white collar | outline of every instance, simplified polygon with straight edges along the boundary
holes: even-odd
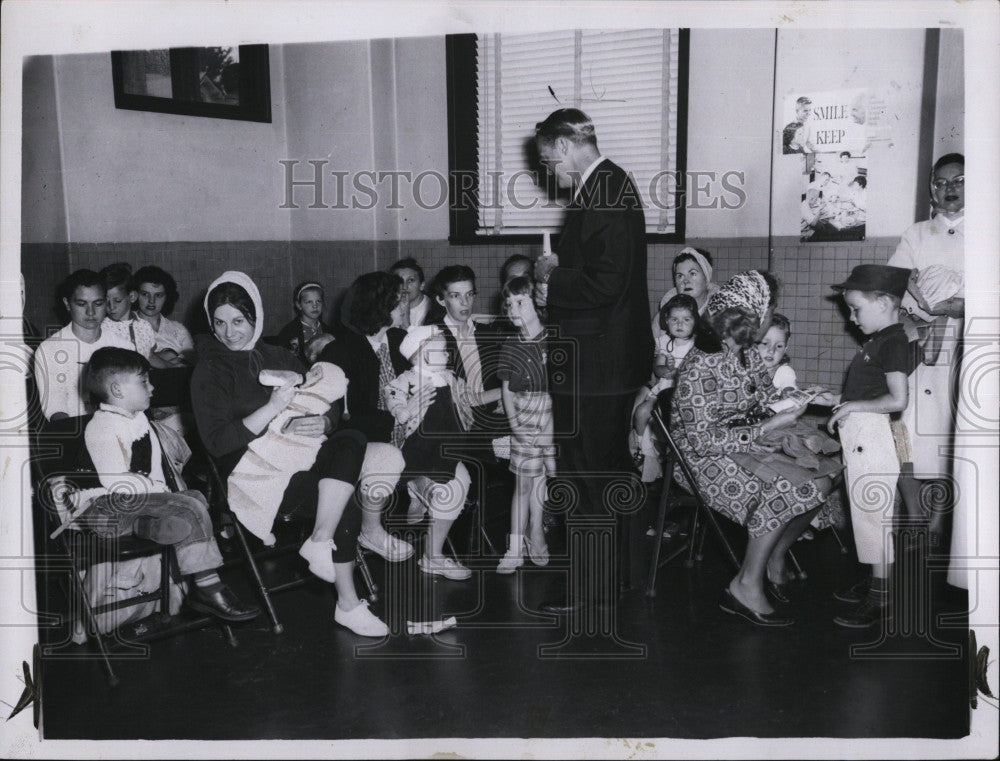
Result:
[[[585,184],[597,166],[604,160],[604,156],[598,156],[596,160],[589,165],[582,175],[579,183],[573,195],[573,202],[575,202]]]
[[[380,339],[376,337],[380,334],[376,333],[377,334],[365,336],[375,352],[377,353],[379,349],[382,345],[387,345],[387,334],[383,332]]]
[[[414,367],[414,371],[418,378],[430,380],[429,381],[437,388],[443,387],[449,385],[447,380],[440,371],[429,371],[418,364],[418,365]]]
[[[98,408],[102,411],[113,413],[123,416],[129,419],[134,419],[142,413],[135,412],[131,412],[115,405],[109,403],[101,402]]]
[[[939,220],[949,228],[957,228],[964,220],[964,213],[956,219],[952,220],[942,214],[936,214],[934,217],[935,220]]]
[[[454,319],[446,312],[443,321],[451,330],[453,334],[457,336],[464,326]],[[471,316],[465,326],[470,333],[475,333],[475,322]]]

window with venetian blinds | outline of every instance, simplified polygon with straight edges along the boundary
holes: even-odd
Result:
[[[646,207],[647,233],[673,236],[682,234],[683,219],[674,207],[678,173],[683,171],[680,139],[681,32],[677,29],[611,30],[569,30],[529,34],[484,34],[475,36],[476,167],[478,178],[478,203],[475,226],[475,236],[531,235],[560,229],[564,205],[552,199],[530,151],[535,125],[560,106],[582,109],[595,123],[600,152],[631,173]]]

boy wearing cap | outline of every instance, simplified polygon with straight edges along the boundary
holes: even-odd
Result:
[[[816,402],[832,404],[834,412],[828,423],[830,433],[838,428],[846,470],[848,491],[858,561],[871,566],[872,578],[867,594],[859,599],[852,610],[835,618],[835,624],[850,628],[867,628],[893,615],[889,605],[888,584],[894,551],[884,529],[890,524],[901,463],[890,422],[890,415],[904,411],[908,402],[907,377],[914,367],[913,353],[899,318],[900,302],[907,289],[910,270],[882,265],[861,265],[853,269],[847,281],[832,287],[840,291],[850,311],[850,319],[867,337],[849,367],[841,397],[828,394],[817,397]]]

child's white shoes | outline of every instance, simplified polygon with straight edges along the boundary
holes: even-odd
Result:
[[[547,545],[544,540],[536,545],[531,542],[530,538],[525,537],[525,543],[529,557],[534,564],[538,566],[546,566],[549,562],[550,557]]]
[[[332,539],[317,542],[308,537],[299,550],[299,555],[308,561],[310,572],[328,583],[333,583],[336,578],[336,573],[332,559],[332,551],[336,549],[336,545]]]
[[[515,572],[517,568],[523,566],[522,548],[524,544],[525,537],[521,535],[510,534],[509,540],[508,550],[501,560],[497,568],[497,574],[511,574]]]

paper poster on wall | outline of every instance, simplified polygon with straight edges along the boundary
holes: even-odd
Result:
[[[867,162],[866,157],[854,157],[846,150],[839,153],[824,153],[806,157],[801,198],[801,242],[861,241],[865,239],[866,218]]]
[[[868,97],[865,89],[846,89],[842,90],[816,92],[798,91],[786,95],[783,106],[782,154],[838,153],[845,150],[856,156],[865,153]]]

